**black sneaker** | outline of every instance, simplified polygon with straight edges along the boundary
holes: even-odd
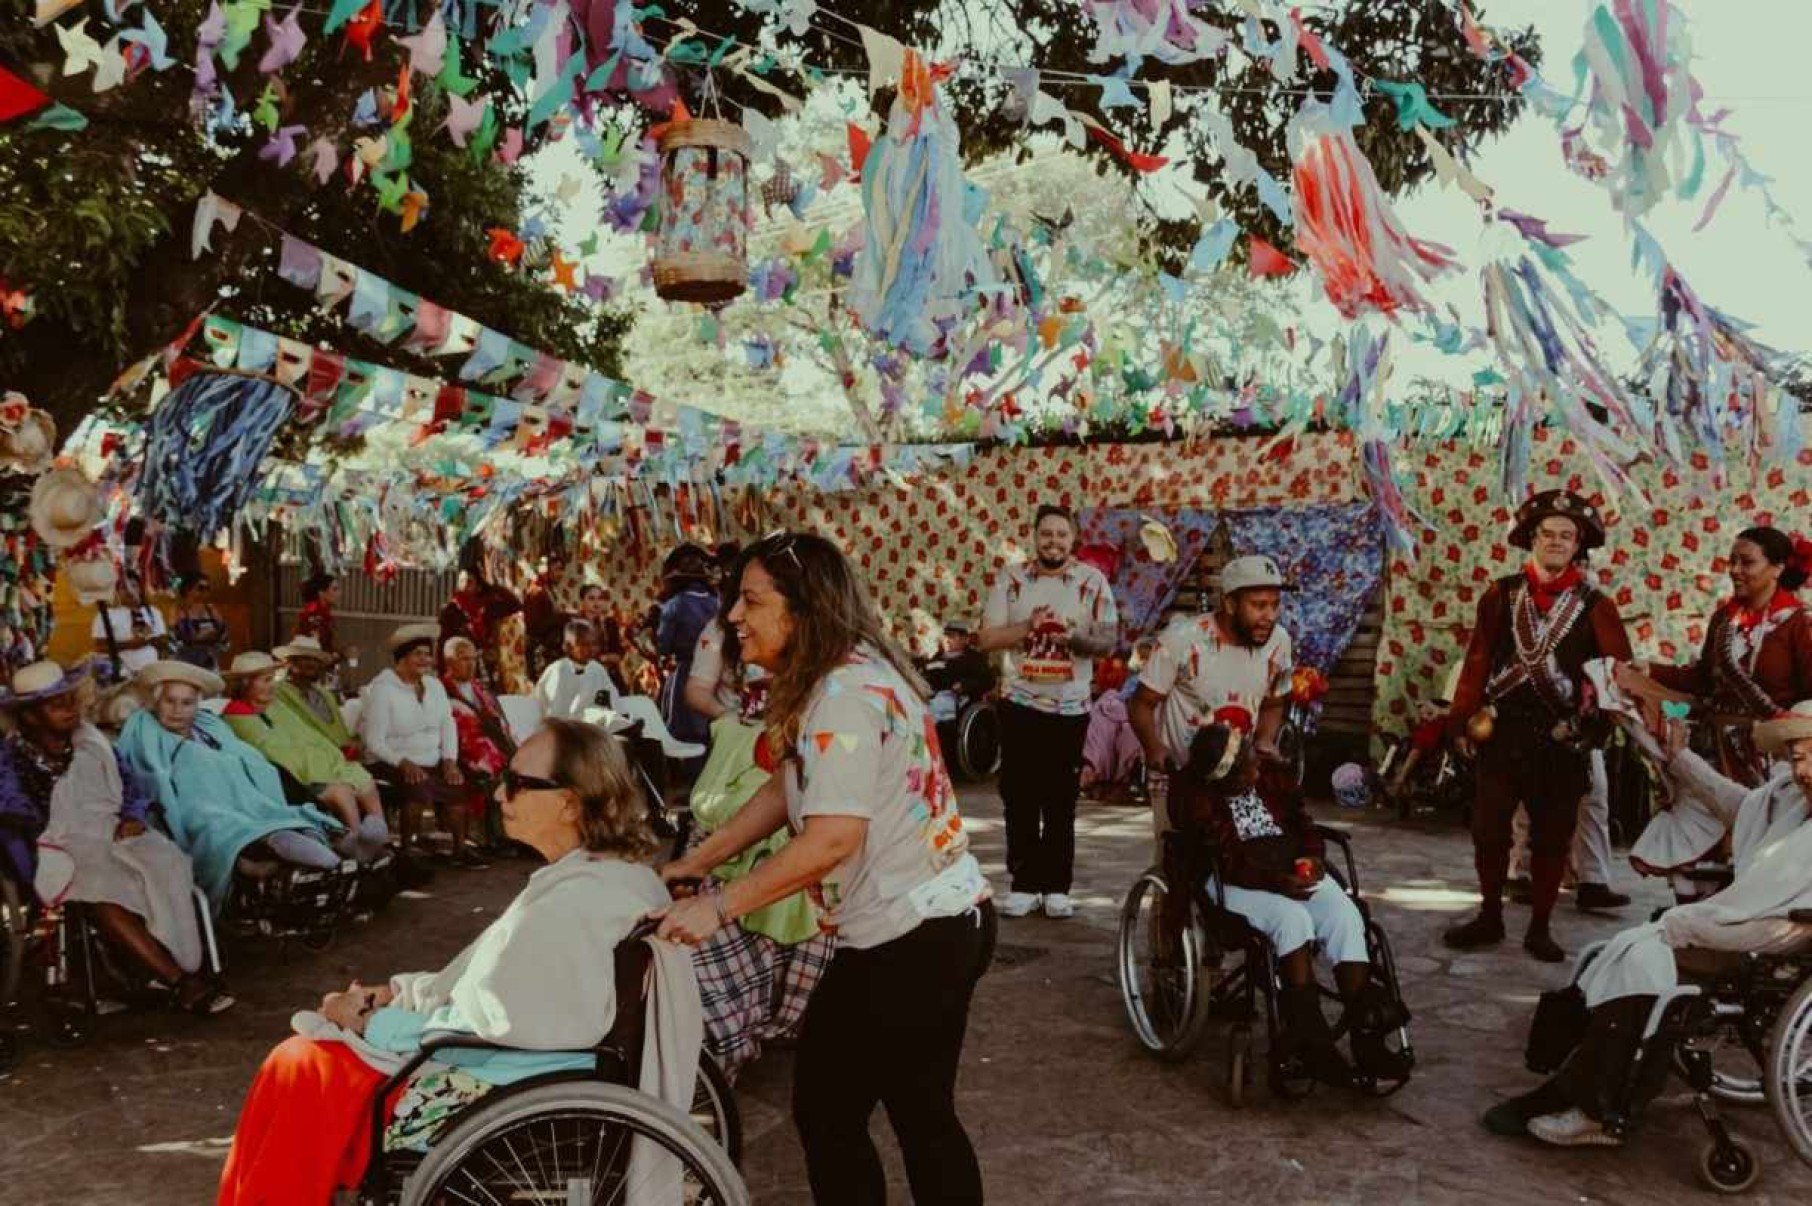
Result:
[[[1501,916],[1483,913],[1470,921],[1448,929],[1443,936],[1444,943],[1451,948],[1465,950],[1498,944],[1505,938],[1505,929]]]
[[[1607,884],[1581,884],[1577,885],[1575,903],[1576,907],[1584,912],[1597,910],[1613,911],[1629,905],[1632,899],[1629,895],[1614,891]]]
[[[487,869],[490,864],[473,850],[469,847],[463,847],[449,855],[448,861],[451,866],[462,869],[471,870]]]

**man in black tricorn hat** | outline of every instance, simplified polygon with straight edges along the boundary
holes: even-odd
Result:
[[[1518,509],[1508,543],[1531,554],[1522,571],[1493,583],[1482,598],[1449,717],[1453,737],[1479,746],[1473,819],[1475,860],[1483,901],[1481,915],[1445,933],[1448,946],[1465,949],[1498,943],[1505,935],[1501,901],[1511,848],[1513,815],[1520,802],[1530,820],[1532,918],[1523,945],[1535,958],[1556,963],[1566,956],[1550,933],[1550,917],[1559,893],[1581,798],[1589,786],[1588,744],[1581,725],[1584,666],[1596,658],[1628,659],[1630,644],[1615,604],[1585,581],[1584,570],[1589,551],[1604,544],[1603,520],[1593,504],[1568,491],[1554,490],[1534,495]]]

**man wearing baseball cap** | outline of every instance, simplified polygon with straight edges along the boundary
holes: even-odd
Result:
[[[1583,795],[1588,792],[1590,743],[1582,727],[1586,662],[1602,657],[1628,661],[1630,644],[1615,603],[1586,582],[1583,570],[1590,550],[1604,544],[1604,524],[1595,506],[1569,491],[1553,490],[1534,495],[1519,507],[1507,543],[1531,554],[1522,570],[1493,584],[1482,596],[1447,723],[1454,739],[1479,745],[1473,818],[1475,861],[1482,898],[1480,916],[1445,932],[1445,944],[1461,950],[1499,943],[1506,936],[1501,904],[1510,858],[1514,814],[1519,803],[1527,810],[1530,828],[1531,918],[1523,946],[1539,961],[1560,962],[1566,955],[1550,933],[1550,917],[1559,893]]]
[[[1165,784],[1169,768],[1185,765],[1197,730],[1220,723],[1251,737],[1261,755],[1273,751],[1287,703],[1294,663],[1291,637],[1279,621],[1283,591],[1291,590],[1273,557],[1252,554],[1229,560],[1219,575],[1220,606],[1212,613],[1177,618],[1165,629],[1140,674],[1139,686],[1128,706],[1129,719],[1143,749],[1152,793],[1155,830],[1167,829]]]

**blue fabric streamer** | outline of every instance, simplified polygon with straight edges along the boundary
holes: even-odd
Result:
[[[199,372],[183,381],[153,412],[147,427],[143,470],[138,489],[139,510],[172,528],[208,539],[228,525],[258,485],[260,467],[278,431],[294,410],[295,394],[287,388],[264,378]]]

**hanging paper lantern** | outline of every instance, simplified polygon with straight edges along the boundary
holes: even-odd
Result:
[[[751,218],[748,187],[749,137],[741,126],[717,119],[688,119],[671,122],[658,139],[662,187],[656,252],[651,265],[657,294],[666,300],[721,305],[743,293],[747,282],[746,242]]]

